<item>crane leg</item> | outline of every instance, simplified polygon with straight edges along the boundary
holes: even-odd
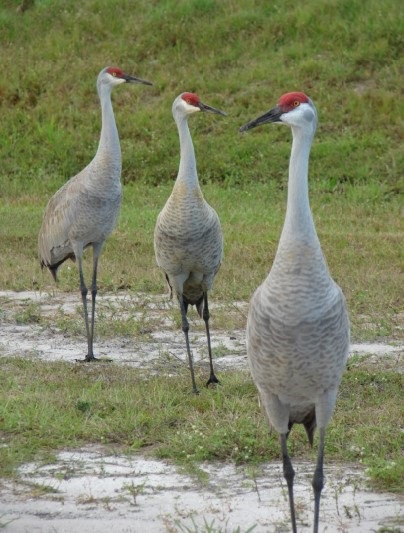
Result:
[[[293,482],[295,474],[288,452],[287,445],[287,434],[281,434],[280,437],[281,443],[281,447],[283,462],[283,474],[288,486],[288,491],[290,507],[291,522],[292,528],[293,533],[297,533],[295,511],[293,489]]]
[[[193,393],[200,394],[196,386],[194,371],[192,354],[191,353],[189,339],[189,324],[187,319],[186,314],[184,303],[182,295],[178,295],[178,298],[181,312],[182,322],[182,329],[184,333],[186,343],[187,353],[188,357],[192,383]]]
[[[323,464],[324,453],[325,437],[325,428],[319,428],[319,445],[316,468],[314,474],[312,482],[314,493],[315,504],[314,513],[314,520],[313,533],[318,533],[319,523],[319,514],[321,493],[324,485]]]
[[[211,384],[216,384],[220,383],[214,372],[213,366],[210,335],[209,325],[209,321],[210,315],[208,305],[208,296],[205,290],[204,296],[203,319],[205,323],[207,339],[209,359],[210,365],[210,376],[206,384],[207,387]]]
[[[93,347],[94,334],[95,316],[95,310],[97,290],[97,281],[98,261],[102,246],[103,245],[93,244],[93,269],[91,291],[92,301],[91,318],[91,322],[89,331],[88,342],[88,353],[85,359],[86,362],[98,361],[99,359],[94,356]]]
[[[76,254],[78,265],[80,281],[80,290],[82,298],[84,317],[85,321],[87,338],[88,348],[88,352],[83,362],[91,361],[95,359],[92,348],[92,339],[91,332],[89,324],[88,315],[87,298],[88,290],[85,284],[82,265],[82,254]]]
[[[91,361],[95,359],[93,352],[94,327],[95,321],[95,309],[97,290],[97,278],[98,256],[94,251],[93,269],[92,284],[91,288],[92,302],[91,323],[89,345],[89,350],[86,360],[89,356]]]

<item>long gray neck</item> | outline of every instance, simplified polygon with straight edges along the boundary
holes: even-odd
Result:
[[[293,140],[290,160],[289,165],[289,172],[287,206],[285,221],[281,237],[281,241],[286,242],[298,240],[310,241],[314,240],[318,241],[316,232],[310,208],[308,189],[308,171],[310,150],[313,138],[313,135],[309,135],[300,128],[292,127]]]
[[[182,117],[175,118],[178,127],[180,146],[180,162],[179,169],[176,181],[176,184],[186,184],[188,189],[194,190],[195,188],[199,189],[199,184],[197,172],[194,148],[186,117]]]
[[[111,99],[111,88],[108,86],[101,86],[98,91],[101,104],[102,120],[102,126],[99,144],[95,159],[101,161],[103,165],[111,165],[115,170],[119,166],[119,173],[121,168],[121,154],[119,137],[114,115]]]

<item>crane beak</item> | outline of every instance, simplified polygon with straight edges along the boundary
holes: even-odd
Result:
[[[140,78],[125,74],[123,78],[124,79],[126,83],[138,83],[148,85],[153,85],[152,83],[146,80]]]
[[[201,102],[199,102],[198,106],[201,111],[204,112],[209,112],[222,115],[224,116],[228,116],[227,115],[226,113],[222,111],[205,104],[204,104]]]
[[[280,118],[284,112],[280,108],[278,105],[264,114],[240,127],[239,131],[242,132],[247,131],[251,129],[266,123],[271,122],[275,123],[276,122],[281,122]]]

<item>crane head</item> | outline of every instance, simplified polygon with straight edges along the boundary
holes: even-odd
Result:
[[[277,105],[264,114],[242,126],[239,131],[243,132],[258,126],[270,122],[277,123],[284,123],[291,126],[302,127],[310,127],[314,133],[317,122],[317,113],[314,105],[310,98],[305,94],[301,92],[290,92],[281,96]]]
[[[137,77],[127,74],[118,67],[111,66],[103,69],[100,73],[98,79],[98,83],[105,84],[111,86],[118,85],[124,83],[139,83],[147,85],[152,85],[152,83]]]
[[[181,109],[183,113],[187,115],[199,111],[205,112],[209,112],[226,116],[226,113],[220,110],[210,106],[201,102],[199,96],[194,93],[184,92],[178,96],[174,102],[173,106],[173,110],[179,108]]]

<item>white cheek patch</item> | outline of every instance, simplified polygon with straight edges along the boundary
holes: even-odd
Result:
[[[313,119],[313,113],[311,109],[307,107],[303,107],[305,108],[301,108],[303,117],[306,121],[311,122]]]
[[[192,113],[200,111],[200,108],[198,107],[187,103],[187,108],[188,112]]]

